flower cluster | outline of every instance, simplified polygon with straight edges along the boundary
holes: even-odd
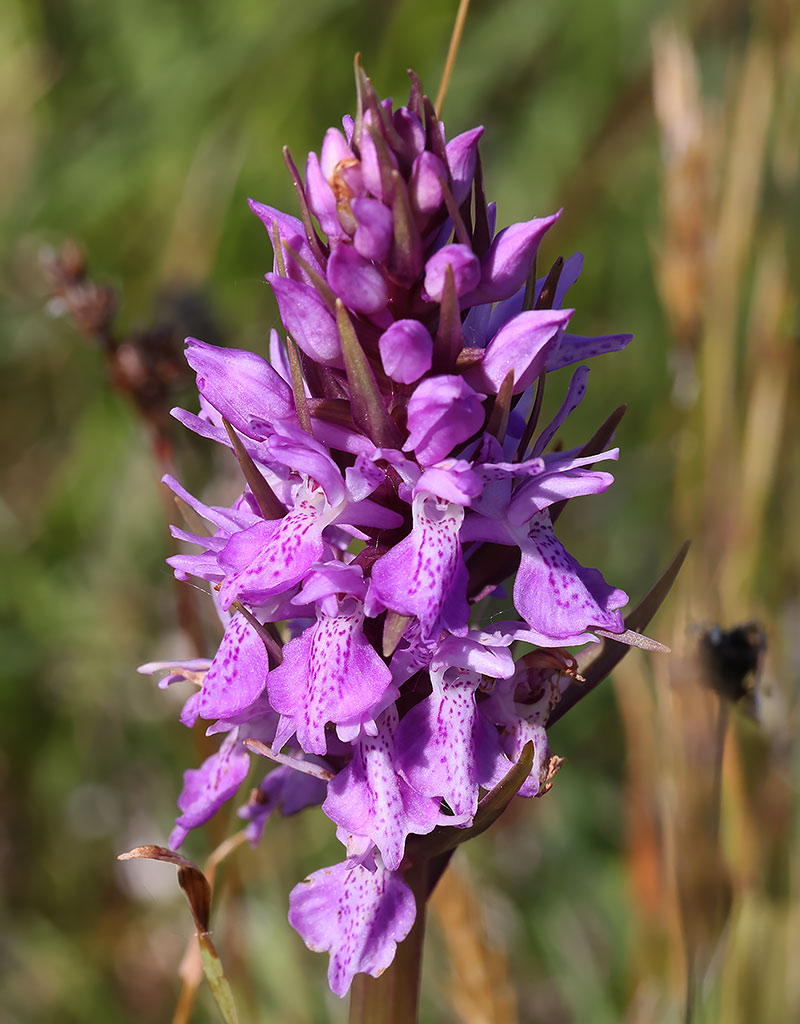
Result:
[[[320,803],[345,849],[343,862],[314,873],[291,893],[289,920],[311,948],[330,952],[330,988],[343,996],[356,972],[382,973],[413,923],[416,903],[402,875],[407,837],[472,824],[482,793],[503,779],[531,740],[535,761],[518,795],[532,798],[546,789],[552,767],[545,729],[550,708],[574,678],[574,661],[564,648],[623,633],[624,593],[573,559],[554,535],[553,523],[565,500],[606,490],[613,478],[594,464],[618,458],[617,448],[547,449],[585,393],[588,369],[576,368],[554,420],[538,423],[547,373],[626,346],[629,335],[587,338],[567,332],[574,311],[563,304],[582,267],[578,253],[536,280],[536,248],[559,214],[495,229],[495,207],[485,199],[478,146],[482,127],[448,138],[414,76],[408,104],[394,110],[359,72],[358,115],[326,133],[320,154],[310,153],[303,181],[287,155],[299,198],[301,219],[251,201],[275,248],[273,269],[268,275],[288,338],[272,332],[269,359],[188,339],[187,358],[197,375],[201,412],[174,411],[181,423],[235,452],[247,486],[231,507],[206,506],[170,477],[166,485],[211,526],[205,534],[174,528],[174,535],[201,550],[169,559],[178,577],[209,580],[225,632],[213,660],[146,665],[170,670],[162,684],[188,678],[198,686],[181,713],[186,726],[201,719],[224,738],[217,753],[186,775],[171,845],[176,847],[241,788],[253,749],[277,762],[239,812],[254,844],[274,809],[286,814]],[[513,575],[513,614],[508,620],[479,624],[482,603]],[[516,640],[536,648],[515,661]]]

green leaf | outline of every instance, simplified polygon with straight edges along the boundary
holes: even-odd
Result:
[[[198,937],[201,959],[205,976],[225,1024],[238,1024],[238,1016],[232,992],[219,957],[208,933],[200,933]]]

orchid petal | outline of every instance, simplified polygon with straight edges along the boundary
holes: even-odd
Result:
[[[227,718],[241,712],[255,702],[264,690],[269,669],[269,662],[264,642],[243,614],[236,614],[230,620],[219,648],[204,679],[198,704],[199,716],[205,719]]]
[[[319,608],[316,623],[284,647],[284,661],[268,675],[268,689],[271,705],[281,714],[292,718],[300,745],[307,752],[321,754],[327,752],[325,725],[360,718],[366,719],[383,699],[392,683],[389,669],[364,637],[362,629],[364,614],[361,604],[348,597],[341,605],[336,616],[329,616]]]
[[[363,972],[377,978],[392,963],[397,945],[410,933],[416,914],[415,897],[400,875],[378,864],[372,872],[361,864],[347,861],[315,872],[293,889],[290,895],[289,921],[311,950],[330,953],[328,980],[331,990],[340,997],[346,995],[355,974]]]
[[[418,494],[413,502],[413,531],[390,551],[375,562],[372,569],[369,601],[401,613],[418,616],[424,637],[432,637],[443,627],[455,632],[464,631],[469,617],[469,607],[466,600],[467,573],[462,559],[459,533],[464,513],[459,505],[438,503],[427,494]]]
[[[618,609],[628,602],[624,591],[607,586],[599,570],[585,568],[569,555],[554,535],[546,515],[542,515],[532,522],[529,539],[521,544],[522,558],[514,586],[514,604],[530,627],[530,640],[543,646],[563,646],[581,643],[594,639],[590,631],[594,625],[619,634],[624,628],[622,616]]]
[[[249,756],[242,746],[235,730],[228,734],[217,752],[205,760],[198,769],[190,769],[184,772],[184,786],[178,801],[178,806],[182,813],[176,820],[176,824],[169,841],[171,848],[176,849],[182,844],[189,831],[208,821],[216,812],[239,788],[249,770]]]
[[[385,866],[392,871],[398,869],[403,858],[406,837],[410,833],[424,835],[432,831],[440,819],[438,800],[420,796],[398,773],[396,765],[395,738],[398,722],[397,711],[392,707],[383,714],[376,737],[366,737],[356,743],[352,760],[329,784],[323,811],[333,821],[353,834],[367,836],[379,849]]]

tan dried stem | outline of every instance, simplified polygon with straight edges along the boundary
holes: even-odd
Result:
[[[786,858],[790,799],[780,747],[766,732],[746,731],[712,690],[713,682],[695,650],[703,628],[717,622],[726,627],[762,615],[757,572],[779,557],[791,557],[780,526],[791,521],[786,490],[787,442],[797,367],[789,337],[796,310],[785,218],[768,202],[776,185],[781,196],[797,181],[799,145],[796,114],[800,77],[786,58],[788,37],[796,40],[800,22],[795,14],[782,37],[754,33],[731,77],[730,101],[720,113],[701,95],[698,68],[689,39],[666,27],[654,33],[654,87],[656,112],[662,134],[664,231],[656,262],[659,291],[672,335],[676,369],[690,374],[676,385],[676,473],[674,515],[676,531],[693,537],[695,551],[671,607],[673,657],[648,662],[655,679],[654,698],[647,697],[631,662],[623,663],[617,677],[629,758],[628,853],[632,886],[643,923],[639,975],[662,973],[665,984],[679,988],[688,974],[685,1020],[693,1020],[700,989],[715,980],[725,1022],[791,1018],[792,1011],[772,994],[785,981],[789,952],[787,915],[768,893],[776,862]],[[748,959],[770,964],[771,986],[748,969]],[[768,909],[775,926],[768,932],[756,922]],[[728,139],[724,153],[714,139]]]
[[[456,857],[439,882],[431,899],[431,908],[445,944],[450,974],[443,985],[455,1019],[466,1024],[514,1024],[518,1019],[516,995],[510,978],[507,951],[504,944],[497,938],[490,938],[483,916],[484,898],[478,894],[462,859]]]
[[[435,105],[436,115],[440,116],[457,55],[469,7],[469,0],[460,0],[459,6],[456,16],[443,72],[436,98]]]

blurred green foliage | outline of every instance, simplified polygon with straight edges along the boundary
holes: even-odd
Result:
[[[288,143],[298,164],[353,104],[352,57],[358,51],[380,94],[405,97],[409,65],[435,94],[456,4],[401,0],[381,5],[360,0],[233,0],[225,5],[207,0],[6,0],[0,12],[0,210],[4,328],[0,359],[2,587],[0,591],[0,874],[0,1022],[167,1021],[177,996],[176,971],[191,925],[171,871],[161,865],[117,866],[114,855],[139,843],[165,841],[183,770],[199,759],[204,745],[176,723],[181,694],[160,692],[134,669],[144,661],[184,653],[165,556],[168,544],[149,437],[133,411],[108,385],[102,355],[47,311],[47,288],[37,260],[41,249],[73,236],[86,247],[94,277],[111,280],[123,297],[121,319],[131,329],[168,315],[177,331],[262,351],[277,314],[262,277],[273,261],[268,239],[245,205],[248,196],[291,210],[295,203],[279,147]],[[612,491],[563,517],[570,550],[635,596],[641,595],[672,553],[673,426],[669,333],[654,284],[653,251],[661,229],[661,155],[650,90],[650,32],[667,15],[693,31],[708,92],[721,95],[745,41],[772,8],[717,2],[475,0],[444,109],[449,135],[483,122],[485,178],[502,224],[566,207],[542,250],[543,265],[578,248],[585,254],[574,329],[587,334],[632,330],[637,340],[626,352],[592,368],[588,398],[568,430],[567,445],[577,443],[623,400],[630,408],[617,437],[624,453]],[[613,1024],[621,1020],[677,1021],[677,1008],[655,1001],[651,1015],[631,1011],[633,914],[624,858],[625,741],[610,685],[562,721],[552,743],[569,761],[546,800],[519,809],[471,850],[473,865],[507,944],[523,1022]],[[325,959],[306,952],[285,921],[286,895],[296,880],[337,856],[328,824],[311,816],[270,825],[260,851],[240,850],[227,874],[216,921],[217,936],[245,1021],[342,1021],[346,1010],[324,988]],[[796,553],[769,549],[765,599],[775,610],[791,598]],[[442,989],[443,953],[434,936],[425,981],[425,1020],[454,1020]],[[211,477],[211,455],[201,442],[174,432],[183,477],[202,488]],[[227,833],[224,820],[189,841],[189,853],[199,859]],[[203,992],[194,1020],[216,1019]]]

